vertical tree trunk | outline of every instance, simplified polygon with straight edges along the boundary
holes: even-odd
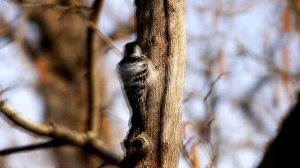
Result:
[[[184,82],[185,60],[186,49],[185,48],[186,41],[185,30],[185,0],[136,0],[137,14],[137,40],[142,49],[143,53],[153,62],[159,74],[158,80],[153,88],[151,88],[147,95],[145,123],[143,132],[139,134],[141,148],[143,148],[143,152],[130,156],[126,155],[127,161],[124,167],[161,167],[174,168],[178,167],[179,153],[179,148],[181,136],[180,132],[183,88]]]

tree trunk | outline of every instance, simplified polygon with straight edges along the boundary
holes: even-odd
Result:
[[[186,42],[185,27],[185,0],[155,0],[151,1],[145,0],[136,0],[136,4],[137,10],[136,14],[137,20],[137,40],[142,49],[143,53],[153,62],[159,74],[158,80],[155,84],[149,91],[147,96],[145,120],[142,131],[138,128],[131,128],[130,132],[138,132],[138,136],[132,137],[127,137],[127,139],[135,138],[137,143],[135,145],[141,149],[130,154],[129,151],[133,150],[127,147],[127,154],[124,160],[124,167],[161,167],[174,168],[178,167],[179,153],[179,149],[181,137],[180,131],[181,123],[182,97],[183,93],[185,64],[185,59],[186,51],[185,46]]]

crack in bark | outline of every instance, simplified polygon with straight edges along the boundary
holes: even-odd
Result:
[[[164,76],[164,85],[163,98],[161,102],[160,117],[160,123],[159,138],[158,151],[159,157],[158,155],[159,160],[159,164],[158,162],[159,167],[163,167],[163,161],[164,157],[163,152],[164,144],[163,139],[164,141],[165,125],[165,112],[167,93],[169,89],[170,77],[169,69],[170,71],[170,66],[169,62],[166,62],[165,61],[165,66],[164,71],[165,69]],[[170,24],[169,7],[168,0],[164,0],[163,5],[164,5],[164,9],[165,23],[166,23],[165,28],[165,37],[166,43],[165,43],[167,47],[165,55],[166,55],[166,58],[170,57],[171,55],[171,45],[169,45],[170,39],[171,41],[170,32]],[[166,61],[170,60],[168,59],[166,59]]]

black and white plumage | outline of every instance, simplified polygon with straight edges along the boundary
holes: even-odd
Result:
[[[124,56],[122,60],[118,64],[117,69],[123,84],[123,87],[129,103],[132,109],[132,112],[136,114],[141,115],[142,110],[144,107],[148,88],[152,85],[156,79],[156,72],[154,67],[152,63],[146,56],[142,54],[141,48],[138,46],[136,42],[130,42],[125,45],[124,50]]]

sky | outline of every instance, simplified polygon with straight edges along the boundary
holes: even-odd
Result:
[[[265,55],[264,34],[268,33],[271,42],[281,37],[278,28],[278,23],[281,18],[280,10],[286,5],[282,2],[269,0],[260,1],[242,0],[204,0],[200,1],[194,0],[187,0],[186,24],[187,34],[187,68],[185,77],[185,99],[192,92],[193,98],[183,104],[183,121],[194,121],[203,119],[207,111],[203,99],[210,89],[207,79],[202,73],[207,67],[202,56],[208,53],[214,57],[221,47],[225,57],[225,62],[228,72],[219,79],[214,88],[216,95],[221,99],[215,109],[215,117],[212,127],[213,131],[219,131],[218,137],[212,137],[213,141],[223,141],[218,150],[220,155],[217,164],[217,168],[253,168],[259,161],[266,143],[270,138],[275,136],[278,122],[284,115],[292,101],[284,94],[284,90],[280,86],[280,92],[283,98],[280,104],[272,115],[275,120],[263,120],[265,130],[258,130],[236,104],[264,75],[269,73],[267,67],[255,58],[248,57],[249,53],[240,54],[239,43],[244,44],[250,51],[259,55]],[[45,108],[43,98],[33,89],[38,81],[38,73],[17,44],[1,39],[0,44],[0,88],[12,87],[1,96],[10,102],[20,114],[38,122],[42,122]],[[116,135],[116,142],[122,141],[128,129],[127,122],[129,118],[129,110],[125,114],[126,103],[122,96],[121,87],[114,67],[122,57],[113,51],[109,51],[102,65],[107,73],[108,85],[108,95],[112,102],[110,109],[110,120],[115,123],[114,129],[123,132]],[[133,3],[129,0],[117,0],[113,1],[105,1],[99,25],[99,29],[105,34],[110,34],[117,26],[119,22],[128,22],[134,11]],[[40,151],[27,154],[11,155],[6,161],[7,167],[41,167],[39,166],[56,167],[50,153],[46,151]],[[4,120],[0,118],[0,136],[0,149],[10,146],[22,145],[43,140],[36,137],[32,137],[10,125]],[[271,104],[273,85],[280,85],[274,80],[271,84],[261,88],[253,101],[261,108],[257,108],[259,118],[267,118],[271,116],[263,112],[274,108],[264,104]],[[21,21],[22,10],[6,1],[0,0],[0,16],[11,22],[17,28]],[[222,8],[233,6],[244,10],[230,15],[222,15],[216,20],[214,10],[218,2]],[[204,168],[209,162],[210,158],[207,153],[211,152],[209,145],[198,145],[198,151]],[[298,46],[299,39],[290,35],[285,42],[289,44],[294,59],[299,57]],[[121,50],[126,42],[135,40],[133,35],[128,38],[116,41],[115,45]],[[187,127],[188,137],[198,136],[195,129],[191,126]],[[213,72],[212,79],[216,79],[220,73],[216,64]],[[187,163],[181,156],[180,163],[180,168],[188,167]],[[291,68],[297,70],[298,64],[293,62]],[[279,54],[275,54],[274,58],[280,64]],[[24,162],[14,162],[16,158],[24,159]],[[25,162],[32,158],[34,158],[34,162]],[[120,145],[116,150],[121,151]],[[15,165],[21,163],[23,165]]]

